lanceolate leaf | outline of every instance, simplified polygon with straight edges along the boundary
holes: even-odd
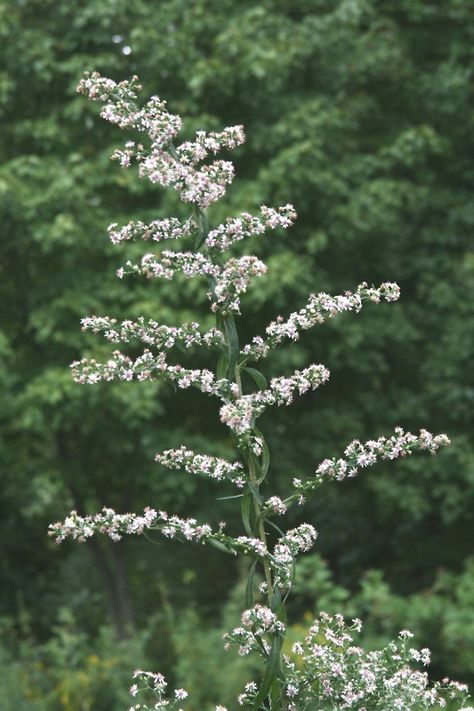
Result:
[[[273,638],[264,676],[253,706],[254,711],[258,711],[263,703],[266,699],[275,680],[278,679],[280,670],[280,656],[283,639],[280,635],[276,634]]]
[[[242,519],[244,526],[246,532],[248,536],[253,537],[255,535],[251,525],[251,519],[250,521],[251,514],[252,498],[249,492],[245,492],[242,499],[242,504],[241,508],[242,514]]]
[[[265,390],[268,386],[267,380],[263,374],[255,368],[245,366],[241,369],[246,373],[253,379],[257,386],[261,390]]]
[[[256,560],[251,566],[249,572],[246,585],[245,602],[246,607],[249,608],[253,607],[254,603],[254,577],[257,564]]]
[[[229,362],[228,367],[228,378],[234,380],[239,350],[239,342],[234,319],[230,316],[226,316],[223,321],[228,347],[228,358]]]

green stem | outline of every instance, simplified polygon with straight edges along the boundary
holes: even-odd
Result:
[[[243,395],[240,367],[238,363],[239,349],[239,342],[238,333],[233,315],[216,315],[216,323],[218,327],[223,326],[227,347],[227,378],[237,384],[239,397]],[[259,501],[259,478],[256,471],[252,451],[242,451],[237,444],[237,449],[248,463],[249,471],[249,478],[248,493],[252,496],[255,519],[255,528],[252,527],[254,536],[260,540],[267,550],[267,540],[262,513],[262,508]],[[205,242],[209,229],[207,218],[204,210],[196,206],[194,210],[194,215],[199,234],[195,243],[195,249],[199,250]],[[268,607],[272,607],[274,591],[270,562],[264,558],[263,566],[267,590]],[[283,697],[283,681],[278,677],[278,682],[280,689],[280,696],[279,709],[286,709],[287,705]],[[215,286],[215,281],[212,276],[209,280],[212,292]],[[169,153],[176,156],[176,152],[173,146]],[[269,695],[268,700],[270,704],[270,709],[274,707]]]
[[[261,508],[256,497],[253,496],[254,509],[258,530],[258,536],[267,549],[267,539],[263,520],[261,516]],[[267,595],[269,606],[271,606],[273,595],[273,585],[269,561],[265,559],[263,563],[265,578],[267,585]],[[259,493],[259,484],[251,458],[249,461],[249,467],[250,481]]]

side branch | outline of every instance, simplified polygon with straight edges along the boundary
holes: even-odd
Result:
[[[298,341],[300,331],[308,330],[313,327],[340,313],[352,311],[358,313],[361,309],[364,301],[379,303],[383,298],[388,302],[399,300],[400,290],[396,283],[388,282],[381,284],[379,288],[368,287],[367,282],[362,282],[354,293],[349,291],[343,295],[333,296],[323,292],[311,295],[306,305],[298,311],[293,313],[285,320],[280,317],[269,324],[265,330],[266,337],[257,336],[252,339],[252,343],[244,346],[240,354],[242,364],[251,360],[257,360],[268,355],[270,350],[277,347],[285,340]]]
[[[392,460],[409,456],[418,451],[426,451],[434,455],[441,447],[450,446],[450,441],[446,434],[434,435],[422,428],[417,436],[405,431],[400,427],[396,427],[394,436],[388,437],[381,436],[376,440],[372,440],[362,443],[358,440],[352,441],[346,448],[344,452],[344,458],[325,459],[317,468],[314,477],[304,480],[297,478],[293,479],[294,492],[281,503],[285,510],[292,503],[304,504],[308,495],[321,486],[323,482],[331,480],[341,481],[347,478],[354,478],[361,469],[374,465],[379,461]],[[275,496],[265,502],[264,511],[269,513],[275,510]]]

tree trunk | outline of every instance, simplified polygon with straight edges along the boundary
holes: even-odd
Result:
[[[119,542],[107,543],[104,548],[99,541],[93,537],[88,542],[88,547],[101,575],[107,596],[110,616],[119,639],[125,639],[131,636],[134,628],[134,616],[126,569],[123,554],[123,544]]]
[[[107,597],[110,618],[119,639],[130,637],[134,628],[134,614],[127,573],[123,552],[123,542],[102,541],[97,538],[93,537],[88,542],[88,548],[101,576]],[[68,454],[67,438],[58,433],[57,438],[58,465],[59,469],[67,474],[64,484],[69,490],[76,510],[82,515],[86,513],[81,494],[73,482],[73,472],[71,472],[70,462],[75,460]]]

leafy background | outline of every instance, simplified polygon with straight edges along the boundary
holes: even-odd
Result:
[[[153,462],[153,452],[183,442],[199,450],[226,455],[231,445],[213,407],[201,394],[179,393],[151,383],[79,387],[71,381],[68,364],[82,354],[102,354],[107,347],[79,330],[82,315],[149,316],[167,324],[208,317],[203,284],[117,282],[114,273],[125,257],[106,238],[107,224],[180,213],[174,198],[108,161],[123,136],[98,118],[98,109],[74,92],[82,71],[95,69],[118,80],[139,73],[145,96],[156,93],[167,99],[171,110],[186,116],[185,133],[244,122],[249,140],[236,154],[238,178],[225,201],[211,211],[212,223],[245,209],[293,202],[300,216],[293,229],[258,242],[258,254],[268,262],[270,274],[249,292],[240,329],[246,339],[260,332],[273,317],[299,308],[310,291],[341,292],[363,282],[399,281],[403,296],[397,304],[368,307],[358,316],[340,317],[271,357],[265,367],[271,376],[316,361],[329,365],[331,383],[288,410],[271,411],[261,422],[272,448],[272,483],[283,494],[292,475],[309,473],[322,457],[337,455],[352,438],[371,438],[400,426],[448,432],[453,447],[435,459],[419,458],[365,472],[357,480],[323,489],[302,515],[319,530],[317,551],[303,560],[292,607],[291,636],[298,637],[319,608],[364,618],[364,645],[374,647],[408,626],[434,653],[433,675],[474,680],[474,482],[473,427],[474,165],[473,72],[474,8],[470,0],[197,0],[81,0],[1,0],[0,5],[1,224],[0,327],[1,580],[0,708],[13,711],[113,711],[126,708],[130,672],[140,664],[162,672],[192,693],[191,711],[232,703],[252,663],[222,652],[221,635],[238,618],[244,571],[217,551],[138,540],[56,548],[46,536],[47,525],[73,508],[93,512],[106,503],[122,511],[153,505],[214,522],[226,518],[238,525],[232,503],[215,500],[224,492],[207,482],[162,471]]]

